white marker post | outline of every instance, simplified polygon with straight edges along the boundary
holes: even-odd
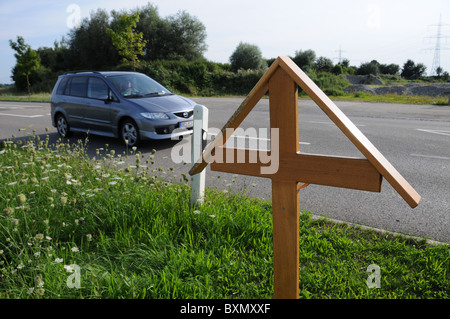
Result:
[[[206,143],[208,131],[208,115],[209,111],[205,106],[201,105],[196,105],[194,108],[194,122],[192,140],[192,149],[191,153],[192,159],[192,163],[196,163],[199,159],[203,152]],[[191,203],[195,205],[200,205],[203,203],[205,187],[205,169],[204,171],[191,177]]]

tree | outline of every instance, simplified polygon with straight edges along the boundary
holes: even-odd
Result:
[[[372,62],[366,62],[361,64],[356,73],[358,75],[372,75],[376,76],[380,74],[380,63],[379,63],[375,60],[370,61]]]
[[[423,76],[426,70],[426,66],[424,64],[420,63],[416,65],[413,61],[409,59],[404,65],[401,74],[401,76],[407,79],[417,79]]]
[[[314,62],[313,66],[316,71],[321,72],[331,72],[334,66],[332,60],[328,58],[324,57],[320,57]]]
[[[106,30],[111,27],[110,22],[110,16],[105,10],[100,9],[91,13],[90,18],[84,18],[79,27],[72,29],[68,35],[69,48],[68,61],[70,61],[68,68],[75,69],[88,69],[99,70],[119,64],[120,58]]]
[[[335,65],[332,69],[332,73],[336,75],[339,75],[344,73],[344,70],[341,64],[339,63]]]
[[[231,70],[236,71],[240,69],[250,69],[254,70],[261,69],[265,68],[267,65],[265,61],[262,57],[262,54],[258,46],[246,43],[241,42],[230,57]]]
[[[349,68],[350,66],[350,60],[345,58],[344,58],[340,64],[341,64],[343,68]]]
[[[123,62],[132,66],[134,71],[139,64],[139,56],[143,55],[146,42],[143,38],[143,32],[135,32],[136,25],[139,20],[139,13],[135,13],[133,14],[120,14],[115,30],[109,29],[111,28],[106,29],[107,34],[111,37],[113,45],[115,46],[118,52],[123,58]],[[113,12],[113,15],[118,13]]]
[[[30,82],[30,76],[33,71],[37,70],[40,66],[40,57],[35,50],[31,49],[30,45],[26,44],[23,37],[17,35],[17,42],[9,41],[11,48],[17,52],[14,55],[17,61],[15,69],[19,74],[26,76],[26,80],[27,84],[28,94],[31,95]]]
[[[381,64],[379,67],[380,72],[381,74],[392,75],[396,75],[398,74],[400,70],[400,66],[396,64],[391,64],[387,65],[385,64]]]
[[[148,61],[153,60],[167,60],[184,59],[191,61],[202,59],[203,55],[207,48],[206,42],[206,28],[197,18],[184,11],[180,11],[175,15],[165,18],[161,18],[156,7],[150,3],[143,7],[137,8],[134,12],[140,12],[140,20],[137,24],[136,31],[143,33],[143,39],[147,41],[145,49],[144,59]]]
[[[167,20],[170,26],[169,38],[167,36],[167,40],[171,46],[171,53],[165,58],[174,59],[178,59],[183,58],[191,61],[203,58],[203,54],[206,50],[207,46],[205,42],[206,38],[206,28],[197,18],[192,16],[185,11],[179,11],[176,15],[167,17]]]
[[[310,70],[313,65],[313,64],[316,59],[316,55],[314,51],[313,50],[309,50],[303,51],[299,50],[301,51],[296,51],[295,54],[294,58],[292,60],[297,64],[299,68],[306,72]]]

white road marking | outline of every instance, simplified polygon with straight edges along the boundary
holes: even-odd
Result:
[[[14,114],[4,113],[0,113],[0,115],[16,117],[31,118],[43,117],[45,115],[24,115]]]
[[[419,131],[435,134],[450,136],[450,131],[440,130],[423,129],[416,129]]]
[[[450,157],[438,156],[429,155],[417,154],[410,154],[410,156],[417,157],[428,158],[437,159],[450,160]]]
[[[319,124],[323,124],[328,125],[335,126],[335,123],[331,122],[319,121],[305,121],[306,123]],[[359,127],[363,127],[367,125],[361,124],[355,124],[355,126]]]
[[[258,138],[247,136],[237,136],[233,135],[229,138],[242,139],[257,140],[266,141],[270,141],[270,139],[264,138]],[[213,139],[214,139],[216,135],[214,134],[208,134],[208,139],[212,138]],[[309,145],[312,143],[304,142],[299,142],[300,145]]]

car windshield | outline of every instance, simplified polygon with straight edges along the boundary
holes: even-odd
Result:
[[[164,87],[160,84],[149,77],[145,75],[141,74],[125,74],[121,75],[108,76],[108,78],[114,86],[117,91],[125,98],[135,98],[164,95],[169,94],[173,94],[168,89]]]

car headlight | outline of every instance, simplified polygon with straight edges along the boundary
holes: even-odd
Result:
[[[163,113],[152,113],[148,112],[146,113],[141,113],[142,116],[148,119],[169,119],[169,116],[167,114]]]

